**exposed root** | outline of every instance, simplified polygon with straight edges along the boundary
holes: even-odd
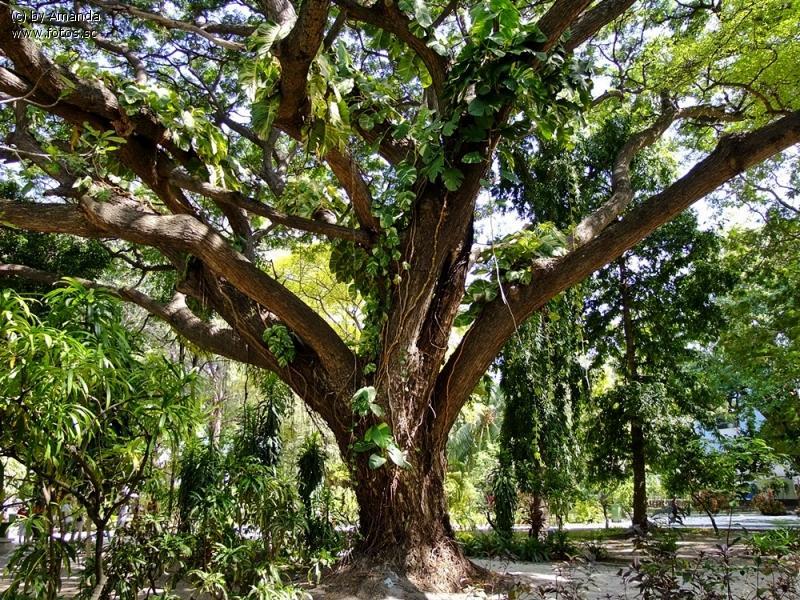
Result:
[[[430,598],[425,593],[455,593],[478,589],[488,592],[497,592],[512,588],[517,581],[512,577],[492,572],[469,561],[452,543],[444,542],[436,547],[401,554],[384,552],[377,556],[364,554],[355,555],[324,579],[321,585],[310,591],[314,598],[329,600],[336,599],[366,599],[400,598],[417,599]]]

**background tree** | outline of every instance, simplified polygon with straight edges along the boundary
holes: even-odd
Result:
[[[75,277],[90,279],[98,277],[113,262],[110,253],[96,240],[86,240],[65,235],[36,233],[0,227],[0,260],[3,264],[18,263],[47,272],[63,272]],[[39,283],[32,281],[21,280],[13,281],[5,278],[0,281],[0,289],[11,287],[20,293],[32,292],[41,293],[49,291],[52,287],[50,282]],[[12,199],[24,199],[19,185],[13,181],[0,182],[0,197]]]
[[[538,537],[546,524],[543,509],[545,504],[562,521],[576,492],[581,469],[578,430],[582,405],[588,391],[586,372],[579,362],[583,352],[580,319],[582,300],[573,290],[552,301],[537,315],[525,323],[505,347],[500,359],[501,388],[506,399],[501,435],[501,445],[510,455],[519,489],[531,499],[527,509],[530,527],[529,535]]]
[[[800,140],[795,76],[797,7],[774,0],[753,7],[743,1],[675,9],[667,2],[632,8],[632,0],[558,0],[533,6],[500,0],[440,6],[405,2],[364,5],[352,0],[265,0],[251,7],[219,1],[208,7],[110,4],[96,1],[100,22],[63,25],[82,35],[35,40],[11,12],[34,9],[4,5],[0,11],[3,160],[18,164],[4,175],[27,182],[26,202],[7,198],[0,205],[5,226],[107,240],[145,279],[114,283],[116,294],[166,321],[198,348],[274,372],[325,420],[352,469],[361,514],[362,554],[369,551],[369,566],[384,564],[408,574],[424,587],[456,588],[473,570],[453,542],[444,495],[447,434],[479,380],[518,326],[555,296],[614,259],[695,202],[740,173]],[[479,197],[497,153],[536,152],[549,138],[569,143],[573,132],[617,109],[634,115],[630,136],[613,160],[610,194],[591,212],[581,212],[557,249],[536,241],[554,232],[536,219],[510,247],[508,277],[495,272],[503,293],[470,299],[474,321],[451,354],[447,343],[466,288]],[[277,280],[267,263],[267,250],[313,236],[331,247],[331,270],[364,305],[359,345],[347,344],[324,318]],[[684,126],[676,142],[702,155],[691,169],[633,205],[629,168],[634,156],[664,135],[673,123]],[[54,282],[58,276],[14,263],[2,266],[3,273]],[[396,460],[376,470],[375,452],[351,453],[359,441],[378,446]],[[375,389],[375,410],[353,410],[353,394],[368,387]],[[589,82],[597,75],[611,87],[592,101]]]
[[[726,323],[719,340],[703,365],[711,386],[729,400],[729,409],[736,419],[743,418],[752,423],[753,429],[777,451],[788,456],[795,470],[800,471],[800,452],[795,441],[800,433],[800,373],[800,330],[798,326],[797,286],[800,282],[800,259],[797,242],[800,237],[800,215],[790,202],[797,202],[795,194],[785,193],[786,206],[775,205],[774,199],[756,204],[763,209],[766,219],[754,229],[733,229],[727,236],[725,242],[725,260],[730,271],[738,275],[733,289],[719,300]]]
[[[699,348],[712,342],[721,324],[721,314],[714,302],[715,296],[727,288],[726,273],[717,267],[720,243],[715,234],[698,230],[695,215],[684,213],[640,245],[597,274],[592,280],[593,293],[587,303],[587,336],[592,342],[595,365],[612,364],[620,376],[611,388],[596,398],[599,421],[589,438],[594,448],[592,461],[595,469],[632,474],[634,486],[633,524],[644,530],[647,526],[646,463],[658,459],[672,427],[671,420],[679,416],[690,418],[704,415],[713,400],[703,388],[693,368]]]

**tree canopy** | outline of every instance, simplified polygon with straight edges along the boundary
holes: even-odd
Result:
[[[91,0],[80,9],[86,18],[65,18],[78,9],[66,2],[44,15],[33,4],[0,6],[0,123],[3,178],[21,181],[20,194],[0,200],[0,220],[7,227],[100,240],[130,272],[83,284],[110,292],[167,322],[190,343],[209,352],[274,372],[326,421],[356,476],[364,547],[409,571],[443,578],[436,585],[455,586],[464,564],[452,538],[443,497],[447,435],[482,375],[519,325],[563,291],[612,261],[695,202],[800,141],[798,6],[775,0],[752,4],[739,0],[721,3],[617,0],[558,0],[531,4],[492,0],[438,3],[341,0],[276,0],[155,3]],[[575,149],[582,134],[604,128],[614,118],[625,122],[589,205],[574,206],[561,223],[541,207],[569,205],[571,197],[540,167],[538,203],[513,237],[481,246],[476,215],[491,202],[482,192],[506,180],[517,181],[521,159]],[[318,302],[305,303],[270,263],[277,249],[290,251],[312,240],[327,247],[331,277],[348,288],[360,334],[351,336],[327,321]],[[641,194],[634,194],[631,165],[649,152],[665,153],[686,166]],[[49,284],[70,273],[7,261],[0,273]],[[356,452],[378,432],[382,449],[399,458],[380,469],[374,453]],[[375,396],[366,411],[353,398],[358,391]],[[447,572],[430,563],[448,557],[459,567]],[[588,159],[569,168],[592,175]],[[462,335],[450,340],[458,314]]]

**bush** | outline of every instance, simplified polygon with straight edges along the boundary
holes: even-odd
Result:
[[[565,531],[551,531],[543,540],[520,533],[515,533],[509,538],[495,532],[484,533],[457,532],[456,537],[468,557],[481,558],[503,557],[528,562],[542,562],[552,560],[567,560],[578,553],[578,549],[570,539]]]
[[[702,491],[692,495],[692,499],[696,509],[707,511],[713,514],[717,514],[722,510],[729,508],[729,499],[728,495],[723,493],[710,491]]]
[[[757,556],[775,557],[780,558],[791,555],[796,555],[800,554],[800,530],[794,529],[777,529],[753,535],[749,542],[752,553]]]
[[[575,523],[595,523],[603,521],[603,515],[602,508],[597,500],[593,499],[578,500],[573,506],[569,514],[569,521]]]
[[[753,502],[756,507],[760,511],[762,515],[769,516],[780,516],[786,514],[786,509],[782,502],[774,498],[774,493],[771,489],[764,492],[760,493],[754,498]]]
[[[170,533],[165,520],[153,515],[146,515],[142,518],[136,519],[126,527],[117,530],[108,547],[104,561],[107,578],[106,591],[113,594],[119,600],[137,600],[141,591],[164,585],[163,576],[174,575],[176,580],[182,573],[193,552],[191,535]],[[170,590],[177,581],[170,578],[165,586]]]

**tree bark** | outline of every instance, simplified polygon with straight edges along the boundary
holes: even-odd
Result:
[[[543,507],[543,500],[541,494],[534,492],[531,498],[530,513],[530,525],[529,536],[539,538],[545,526],[545,517]]]
[[[106,522],[97,519],[95,522],[96,529],[95,538],[93,574],[94,574],[94,588],[92,593],[91,600],[99,600],[105,596],[106,578],[103,566],[103,551],[104,539],[106,528]]]
[[[410,468],[396,468],[390,461],[376,469],[370,469],[367,463],[367,453],[352,457],[355,491],[359,507],[359,529],[360,539],[355,550],[353,567],[356,571],[376,575],[390,572],[406,579],[413,585],[426,590],[455,591],[463,589],[465,584],[484,572],[467,560],[455,540],[448,513],[445,483],[447,469],[446,440],[435,440],[423,432],[415,441],[415,453],[409,456]],[[396,439],[401,439],[411,431],[405,427],[401,407],[395,403],[393,407],[393,432]]]
[[[54,522],[55,518],[53,507],[53,502],[48,502],[47,507],[47,558],[48,580],[46,590],[46,600],[56,600],[60,586],[61,559],[56,557],[54,532],[55,524]],[[61,537],[63,538],[64,527],[62,520],[61,533]],[[53,492],[48,492],[49,496]]]

